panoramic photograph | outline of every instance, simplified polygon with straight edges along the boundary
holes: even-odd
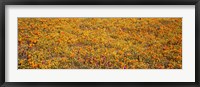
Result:
[[[125,18],[115,17],[101,17],[103,18],[95,17],[71,17],[61,18],[51,17],[53,18],[45,17],[36,18],[32,17],[19,17],[17,22],[18,24],[18,58],[17,56],[18,64],[18,69],[182,69],[182,18],[170,17],[145,18],[141,17],[132,18],[130,17]]]

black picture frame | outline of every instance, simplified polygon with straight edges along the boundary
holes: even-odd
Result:
[[[1,87],[50,87],[99,87],[115,87],[113,86],[120,87],[161,87],[159,86],[168,87],[200,87],[200,82],[199,78],[200,70],[199,64],[200,62],[199,57],[200,57],[199,53],[198,53],[200,49],[198,43],[199,45],[200,40],[198,40],[200,36],[200,9],[200,0],[1,0],[0,4],[1,2],[0,8],[1,12],[0,19],[1,21],[0,26],[1,24],[0,33],[1,36],[0,41],[0,50],[1,48],[0,57],[0,83]],[[6,76],[5,69],[5,33],[5,6],[7,5],[195,5],[195,45],[196,43],[195,50],[195,82],[5,82],[5,74]]]

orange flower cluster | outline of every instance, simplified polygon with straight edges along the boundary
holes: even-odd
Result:
[[[182,18],[18,18],[18,69],[181,69],[182,67]]]

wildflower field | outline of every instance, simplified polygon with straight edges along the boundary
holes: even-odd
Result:
[[[182,18],[18,18],[18,69],[182,69]]]

